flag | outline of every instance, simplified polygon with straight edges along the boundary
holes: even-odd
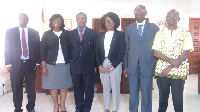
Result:
[[[44,17],[44,12],[42,7],[42,17],[43,29],[43,34],[44,32],[44,26],[45,22]]]

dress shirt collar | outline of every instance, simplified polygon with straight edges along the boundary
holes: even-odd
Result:
[[[28,32],[28,27],[24,28],[24,31],[27,32]],[[23,27],[22,29],[19,25],[19,31],[22,32],[22,31]]]
[[[137,26],[138,27],[139,25],[143,25],[143,27],[144,27],[146,20],[145,20],[141,23],[137,23],[137,22],[136,20]]]
[[[83,29],[82,33],[84,34],[86,27],[84,28]],[[80,34],[80,28],[76,28],[78,29],[78,33]]]

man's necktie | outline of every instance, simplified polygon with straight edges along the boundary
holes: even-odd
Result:
[[[142,35],[142,26],[144,25],[138,25],[138,35],[140,39]]]
[[[82,33],[83,29],[79,29],[80,31],[80,36],[79,34],[80,38],[80,41],[82,41],[82,38],[83,34]]]
[[[24,28],[22,31],[22,42],[23,52],[23,56],[26,58],[28,56],[28,52],[26,40],[25,35]]]

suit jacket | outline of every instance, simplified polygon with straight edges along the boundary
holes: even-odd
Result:
[[[110,48],[108,56],[108,58],[112,64],[112,65],[115,69],[122,61],[124,56],[125,50],[125,37],[124,33],[119,31],[115,30],[111,41]],[[96,46],[96,54],[97,66],[103,65],[104,59],[105,61],[105,57],[104,40],[106,32],[101,32],[98,36]]]
[[[15,73],[19,72],[21,65],[21,57],[22,53],[20,37],[19,27],[18,26],[7,30],[6,32],[5,41],[5,65],[13,64],[12,65],[13,69],[13,73]],[[36,63],[40,64],[40,50],[39,52],[40,44],[40,39],[39,34],[36,30],[29,28],[28,29],[28,44],[29,52],[30,64],[31,70],[35,71],[34,70]]]
[[[126,44],[125,59],[123,67],[128,69],[128,74],[134,74],[136,70],[137,65],[139,62],[140,71],[142,76],[153,76],[155,69],[155,67],[157,60],[154,56],[153,54],[152,47],[155,35],[159,29],[159,27],[152,23],[145,22],[145,27],[144,25],[143,33],[141,39],[139,39],[137,29],[137,24],[135,23],[132,24],[126,28],[125,33],[125,40]]]
[[[69,37],[70,54],[70,59],[71,71],[73,74],[88,73],[94,73],[95,69],[95,48],[96,44],[97,32],[89,28],[86,28],[81,42],[78,34],[78,31],[79,30],[75,29],[69,32],[68,39]]]
[[[41,61],[45,61],[47,63],[51,65],[55,65],[57,60],[59,45],[60,43],[61,45],[61,47],[63,55],[65,62],[65,64],[69,63],[69,47],[68,36],[67,38],[68,34],[68,31],[66,30],[62,30],[62,32],[60,36],[59,38],[55,35],[52,29],[50,30],[45,32],[41,40],[40,51],[40,53]],[[59,39],[60,37],[60,42],[59,44]]]

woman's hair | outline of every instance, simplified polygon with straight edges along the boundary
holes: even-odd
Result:
[[[59,14],[54,14],[54,16],[53,14],[49,20],[49,26],[52,30],[54,27],[52,25],[53,20],[57,19],[58,18],[62,19],[61,20],[61,24],[60,29],[64,29],[65,25],[64,26],[64,21],[63,17]]]
[[[114,30],[115,30],[119,27],[120,23],[120,19],[118,15],[113,12],[108,12],[108,13],[103,15],[101,18],[101,25],[102,29],[107,30],[106,26],[105,25],[105,19],[106,17],[110,17],[114,22],[115,23]]]

